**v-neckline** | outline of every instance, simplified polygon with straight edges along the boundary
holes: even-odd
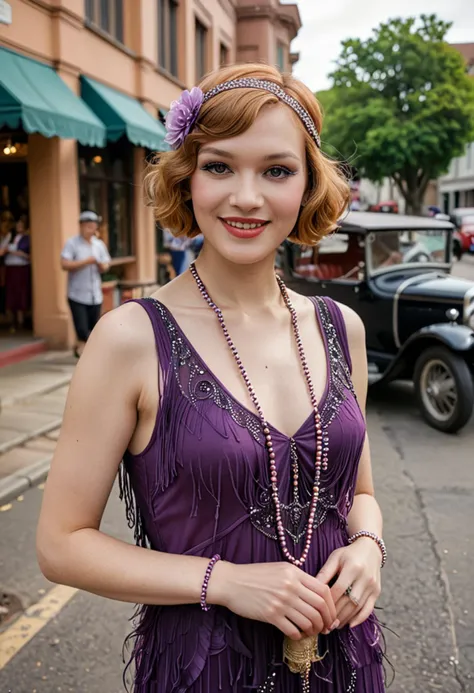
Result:
[[[240,401],[215,374],[189,339],[170,309],[158,299],[152,298],[150,299],[156,303],[165,311],[183,340],[199,361],[203,369],[207,371],[214,380],[218,387],[222,389],[229,399],[248,414],[254,418],[260,421],[258,414]],[[313,304],[315,313],[325,352],[326,366],[326,378],[325,387],[318,403],[318,409],[320,413],[323,411],[330,388],[332,377],[332,372],[327,337],[321,317],[319,307],[317,301],[310,297],[307,298]],[[295,440],[306,428],[315,415],[312,409],[297,430],[290,436],[281,431],[267,420],[266,422],[269,428],[276,434],[287,441]]]

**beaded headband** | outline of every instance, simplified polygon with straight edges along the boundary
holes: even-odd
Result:
[[[307,110],[293,97],[288,94],[279,86],[275,83],[270,81],[256,78],[242,78],[221,83],[205,93],[198,87],[183,91],[179,99],[172,102],[170,109],[166,117],[166,124],[167,134],[164,140],[174,149],[178,149],[183,143],[186,137],[196,125],[202,105],[218,94],[237,88],[260,89],[271,93],[284,103],[293,109],[318,147],[321,146],[320,137],[314,122]]]

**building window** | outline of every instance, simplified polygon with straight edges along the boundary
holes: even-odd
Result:
[[[229,51],[227,47],[227,46],[222,43],[220,45],[220,66],[222,67],[228,64],[229,64]]]
[[[208,32],[206,27],[197,20],[196,19],[195,32],[195,51],[196,73],[196,80],[200,81],[207,71],[207,46]]]
[[[101,149],[79,146],[80,196],[81,210],[93,210],[102,217],[103,238],[113,259],[133,256],[132,229],[133,156],[133,147],[126,141],[115,143],[109,143],[106,149]]]
[[[277,66],[280,71],[283,72],[286,70],[285,51],[285,47],[282,43],[278,42],[277,45]]]
[[[123,0],[85,0],[85,13],[86,21],[92,25],[97,27],[114,37],[114,38],[123,44],[124,36]]]
[[[178,42],[178,0],[158,0],[158,64],[174,76],[178,76],[178,52],[177,48]]]

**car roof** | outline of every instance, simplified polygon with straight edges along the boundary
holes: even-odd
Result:
[[[458,215],[463,215],[470,214],[474,213],[474,207],[459,207],[461,208],[457,208],[453,209],[452,213]]]
[[[400,230],[421,230],[425,229],[430,230],[450,230],[454,228],[451,222],[437,220],[431,217],[423,217],[389,213],[350,211],[340,222],[339,227],[341,231],[346,231],[358,233],[364,233],[369,231]]]

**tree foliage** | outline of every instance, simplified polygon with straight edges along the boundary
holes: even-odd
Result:
[[[444,38],[451,25],[432,15],[418,18],[395,19],[379,26],[368,40],[350,39],[343,42],[336,68],[331,75],[333,85],[330,90],[318,94],[326,116],[323,139],[325,149],[331,155],[340,157],[357,167],[362,175],[377,183],[388,176],[393,178],[407,202],[407,209],[420,214],[423,197],[429,182],[447,171],[452,158],[463,154],[467,143],[474,139],[474,79],[468,76],[463,58]]]

